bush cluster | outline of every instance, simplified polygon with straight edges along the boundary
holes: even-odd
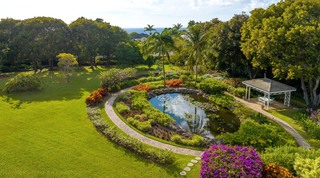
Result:
[[[171,136],[171,141],[175,142],[175,143],[191,146],[204,146],[206,144],[205,139],[201,136],[194,134],[191,139],[183,139],[180,135],[176,134],[175,134]]]
[[[173,79],[169,80],[165,80],[167,81],[165,82],[167,86],[172,87],[180,87],[182,84],[182,80],[178,79]]]
[[[115,86],[126,80],[131,78],[135,78],[137,76],[137,72],[136,69],[129,68],[123,69],[114,69],[116,68],[103,72],[100,74],[101,86],[107,87],[108,86],[113,87],[111,86]]]
[[[117,102],[116,104],[116,108],[119,113],[122,114],[127,113],[131,110],[130,109],[124,102]]]
[[[292,173],[296,174],[296,172],[294,168],[295,161],[298,153],[301,158],[307,159],[305,158],[314,159],[320,157],[320,150],[313,150],[307,149],[300,147],[284,146],[280,146],[282,147],[266,148],[265,150],[261,155],[262,160],[265,164],[272,163],[282,166],[289,169]]]
[[[307,132],[312,136],[317,139],[320,139],[320,123],[314,122],[311,117],[310,117],[305,114],[298,114],[294,116],[294,118],[298,123],[298,124],[302,126],[306,132]]]
[[[222,94],[213,94],[209,96],[211,97],[207,98],[212,102],[217,104],[225,108],[231,109],[232,105],[233,107],[235,103],[234,100],[235,99],[231,96],[227,95],[220,93]]]
[[[227,89],[227,91],[233,95],[241,98],[241,97],[245,96],[245,88],[240,87],[236,88],[231,86],[228,86]]]
[[[200,175],[201,173],[201,178],[222,177],[258,177],[256,178],[262,177],[262,171],[263,169],[261,159],[260,157],[254,149],[255,148],[243,147],[239,146],[231,147],[224,145],[213,145],[205,151],[202,157],[201,168]]]
[[[268,178],[295,178],[295,176],[286,168],[282,166],[280,166],[274,163],[270,163],[265,165],[264,166],[263,173],[263,177]]]
[[[296,158],[294,166],[295,171],[296,169],[297,174],[299,177],[314,178],[319,178],[320,176],[320,157],[316,158],[317,159],[302,158],[298,155]]]
[[[127,118],[127,120],[128,122],[139,130],[145,132],[149,131],[151,129],[152,125],[153,122],[155,122],[151,119],[150,119],[146,121],[141,121],[137,119],[135,118],[137,117],[131,117]]]
[[[224,133],[216,137],[223,140],[223,142],[228,144],[235,145],[251,146],[255,148],[260,151],[262,151],[268,147],[273,147],[287,145],[296,145],[295,141],[290,134],[285,131],[281,126],[279,126],[268,124],[260,124],[252,120],[246,120],[242,122],[238,131],[233,133]]]
[[[150,160],[156,163],[164,165],[169,165],[173,164],[176,160],[176,159],[173,155],[173,153],[167,150],[159,150],[145,145],[140,141],[138,140],[118,132],[114,127],[110,127],[104,120],[101,115],[100,112],[99,108],[95,107],[87,107],[87,111],[88,115],[89,118],[96,128],[96,129],[110,140],[120,146],[126,149],[131,151],[135,154],[144,157],[145,159]]]
[[[200,81],[199,87],[201,90],[208,94],[221,94],[224,90],[225,92],[227,88],[227,84],[223,82],[220,80],[219,80],[212,78],[206,78],[208,79],[204,79],[201,83]]]
[[[142,91],[148,91],[146,92],[150,91],[151,87],[150,89],[150,85],[146,84],[141,84],[137,85],[132,88],[133,90]]]
[[[102,87],[104,88],[100,88],[92,92],[91,93],[86,99],[85,102],[87,105],[92,106],[97,105],[101,103],[104,97],[106,97],[109,93],[107,87]]]
[[[33,75],[29,73],[20,73],[8,81],[5,85],[3,91],[7,93],[18,92],[32,91],[36,90],[40,90],[42,87],[42,83],[40,79],[37,75]]]
[[[242,83],[243,79],[239,78],[226,78],[222,80],[224,81],[223,82],[229,85],[230,86],[234,87],[235,88],[242,86]]]

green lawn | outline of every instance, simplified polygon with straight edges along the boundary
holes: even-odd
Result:
[[[311,146],[312,147],[320,149],[320,140],[313,139],[308,133],[303,130],[303,128],[296,123],[295,122],[292,118],[294,115],[300,112],[299,110],[289,109],[283,109],[279,110],[271,110],[267,111],[269,112],[273,115],[281,119],[286,122],[294,128],[302,137],[306,139],[306,140]]]
[[[45,86],[42,91],[8,95],[0,92],[0,177],[122,177],[178,177],[180,172],[193,157],[192,156],[176,155],[178,160],[176,165],[168,167],[163,167],[136,156],[108,141],[96,131],[92,124],[86,116],[86,107],[84,101],[89,92],[96,89],[99,85],[99,81],[97,77],[99,71],[92,72],[86,68],[82,70],[72,77],[71,83],[67,84],[64,79],[54,74],[48,74],[43,78],[45,82]],[[199,172],[200,168],[198,164],[186,177],[199,177]],[[4,85],[8,78],[0,78],[0,90],[2,90]]]

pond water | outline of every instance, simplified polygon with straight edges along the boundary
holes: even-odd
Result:
[[[188,95],[177,93],[170,94],[164,94],[153,97],[149,101],[154,107],[168,114],[175,119],[175,124],[185,130],[189,132],[197,133],[203,136],[214,139],[214,135],[220,134],[224,132],[234,132],[238,130],[240,125],[240,120],[229,110],[215,105],[209,104],[208,100],[202,97],[195,95]]]

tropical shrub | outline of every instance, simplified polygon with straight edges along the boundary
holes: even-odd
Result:
[[[93,106],[98,104],[102,102],[103,98],[101,94],[99,93],[101,92],[95,91],[93,92],[86,98],[85,103],[88,105]]]
[[[312,136],[317,139],[320,139],[320,122],[316,122],[312,120],[313,119],[305,114],[297,114],[293,117],[297,122],[297,123],[303,127],[305,131],[309,133]]]
[[[116,92],[121,90],[121,89],[120,85],[116,84],[114,85],[113,85],[108,88],[110,91],[111,92]]]
[[[245,88],[239,87],[240,88],[231,87],[233,86],[228,86],[227,89],[228,92],[235,96],[240,97],[240,98],[245,96],[245,90],[246,92]]]
[[[208,149],[206,150],[202,156],[201,169],[200,173],[202,178],[223,177],[262,177],[262,169],[263,171],[262,163],[260,157],[257,153],[254,148],[237,146],[233,147],[230,147],[226,145],[213,145]]]
[[[184,83],[189,80],[190,80],[190,77],[186,75],[180,75],[180,78],[179,79]]]
[[[194,134],[191,139],[183,139],[180,135],[176,134],[175,134],[171,136],[171,140],[176,143],[177,143],[190,146],[204,146],[205,144],[205,139],[201,136]]]
[[[201,90],[208,94],[220,94],[224,91],[226,91],[227,87],[227,86],[228,85],[223,82],[219,80],[212,78],[206,78],[208,79],[204,79],[201,83],[200,81],[199,87]]]
[[[312,150],[300,147],[285,146],[281,146],[281,147],[270,148],[266,148],[264,152],[260,155],[262,159],[265,164],[272,163],[282,166],[289,169],[291,172],[295,173],[294,165],[296,157],[297,157],[296,153],[298,153],[299,154],[301,158],[305,158],[314,159],[318,157],[320,157],[320,150]]]
[[[121,114],[126,113],[130,111],[130,109],[127,105],[122,102],[117,102],[116,104],[116,108],[119,113]]]
[[[282,166],[280,166],[274,163],[270,163],[265,165],[264,166],[263,173],[263,177],[268,178],[295,178],[295,176],[286,168]]]
[[[148,120],[143,122],[140,121],[131,117],[130,116],[127,120],[128,122],[139,130],[144,131],[142,132],[146,132],[150,130],[152,126],[153,120],[151,119]]]
[[[111,69],[107,71],[103,72],[100,74],[101,86],[111,86],[111,87],[120,83],[126,80],[131,78],[135,78],[137,76],[137,72],[136,69],[128,68],[124,69]]]
[[[97,92],[103,97],[107,96],[109,94],[108,87],[101,87],[97,89]]]
[[[296,144],[291,135],[285,131],[284,130],[284,129],[279,126],[278,127],[274,125],[268,124],[260,124],[252,120],[246,120],[241,123],[239,130],[233,133],[224,133],[218,136],[215,138],[222,139],[224,143],[234,145],[251,146],[255,148],[260,151],[263,151],[265,148],[270,147],[280,146],[287,145],[296,145]]]
[[[178,79],[173,79],[169,80],[165,80],[167,81],[165,82],[167,86],[172,87],[180,87],[182,84],[182,80]]]
[[[141,84],[137,85],[132,88],[133,90],[142,91],[148,91],[146,92],[150,91],[150,85],[146,84]]]
[[[313,159],[305,158],[307,159],[301,158],[298,154],[297,156],[294,165],[294,169],[296,170],[297,174],[299,177],[312,178],[319,178],[320,176],[320,157],[316,158],[317,159]]]
[[[110,127],[102,117],[100,113],[100,109],[96,107],[87,107],[87,110],[88,116],[91,121],[94,125],[98,131],[108,138],[109,140],[126,149],[133,152],[135,154],[143,157],[148,160],[150,160],[156,163],[164,165],[169,165],[173,164],[177,160],[176,159],[171,151],[153,148],[145,145],[140,141],[131,137],[118,132],[114,127]]]
[[[240,78],[226,78],[222,80],[224,81],[223,82],[227,84],[232,87],[236,88],[241,86],[242,85],[242,81],[244,81]]]
[[[32,91],[36,90],[40,90],[42,87],[42,83],[39,77],[35,75],[33,75],[29,73],[20,73],[8,81],[5,85],[3,91],[7,93],[18,92]]]
[[[231,96],[223,94],[213,94],[215,95],[210,95],[209,99],[210,101],[219,105],[223,107],[231,109],[230,108],[234,105],[235,101],[234,103],[234,98]]]

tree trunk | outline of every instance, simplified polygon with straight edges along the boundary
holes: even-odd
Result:
[[[320,92],[318,95],[317,92],[319,85],[320,81],[320,77],[319,77],[315,79],[317,80],[316,81],[314,86],[312,90],[313,100],[312,99],[313,106],[315,109],[319,106],[320,102]]]
[[[49,71],[53,71],[53,60],[51,58],[49,61]]]
[[[310,105],[308,94],[307,89],[307,87],[306,89],[304,78],[301,78],[301,87],[303,91],[304,99],[306,104],[309,109]]]
[[[164,81],[164,89],[166,86],[166,80],[165,69],[164,58],[162,55],[162,65],[163,69]]]
[[[93,71],[94,69],[94,57],[91,57],[90,60],[90,66]]]
[[[195,67],[196,67],[195,71],[196,69],[195,73],[196,73],[195,85],[195,89],[197,87],[197,83],[198,75],[198,67],[197,62]]]

